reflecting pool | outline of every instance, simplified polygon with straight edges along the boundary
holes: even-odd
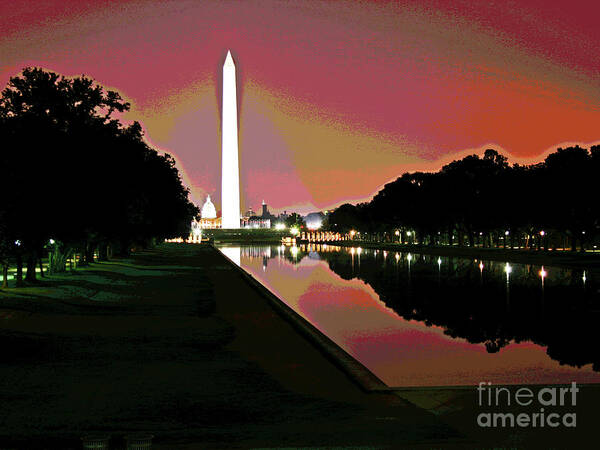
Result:
[[[600,321],[600,293],[597,273],[584,270],[394,252],[323,245],[309,245],[296,247],[247,245],[221,248],[223,252],[301,315],[367,367],[388,385],[393,387],[474,385],[482,381],[498,384],[600,383],[600,351],[597,342],[597,332]]]

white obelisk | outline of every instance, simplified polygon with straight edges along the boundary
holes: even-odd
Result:
[[[223,91],[222,114],[222,229],[240,229],[240,203],[239,180],[238,145],[237,110],[235,64],[229,50],[223,68]]]

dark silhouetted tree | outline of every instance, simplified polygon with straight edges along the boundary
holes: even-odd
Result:
[[[183,234],[197,210],[188,200],[188,191],[184,188],[172,157],[159,154],[144,142],[141,126],[137,122],[125,127],[114,115],[128,110],[129,106],[116,91],[107,91],[85,76],[70,79],[38,68],[26,68],[21,75],[11,78],[0,99],[0,169],[1,191],[7,201],[0,203],[0,214],[4,225],[0,232],[1,252],[15,258],[19,270],[21,257],[25,260],[28,281],[35,281],[36,263],[47,248],[52,252],[51,272],[64,270],[66,259],[74,253],[79,254],[79,263],[90,263],[97,250],[101,259],[107,259],[109,245],[122,253],[127,253],[132,245],[147,245],[154,240]]]

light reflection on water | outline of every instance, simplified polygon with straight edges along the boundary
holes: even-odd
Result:
[[[220,249],[290,306],[391,386],[431,386],[474,385],[484,380],[497,384],[531,384],[600,382],[600,353],[596,346],[596,326],[600,313],[600,301],[597,282],[589,271],[472,259],[444,257],[358,248],[342,248],[329,245],[316,245],[295,247],[247,245]]]

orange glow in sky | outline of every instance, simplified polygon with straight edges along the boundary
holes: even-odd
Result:
[[[384,184],[408,170],[436,170],[443,164],[466,153],[492,146],[508,155],[511,161],[534,162],[558,145],[577,142],[585,145],[600,140],[600,68],[595,57],[600,46],[600,30],[595,23],[600,7],[588,1],[559,2],[530,0],[488,3],[457,0],[378,2],[308,1],[304,2],[160,1],[59,1],[33,2],[17,0],[0,5],[0,81],[3,85],[27,65],[35,65],[70,76],[86,74],[104,86],[119,91],[133,106],[123,119],[141,121],[149,143],[174,156],[196,203],[202,203],[207,192],[220,206],[220,71],[228,48],[232,50],[238,71],[241,185],[243,206],[257,209],[264,198],[274,212],[293,209],[305,212],[368,198]]]

